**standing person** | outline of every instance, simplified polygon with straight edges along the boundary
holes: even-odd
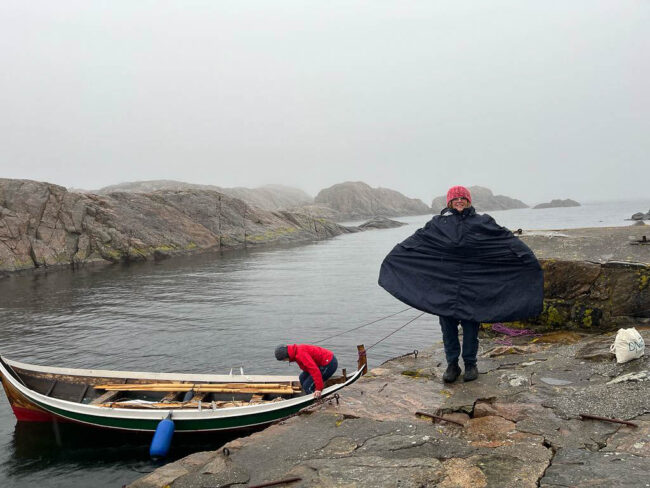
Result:
[[[314,398],[317,399],[321,396],[325,381],[332,376],[338,367],[338,363],[336,358],[332,351],[317,346],[306,344],[290,344],[286,345],[278,345],[275,350],[275,356],[277,360],[282,361],[296,362],[302,371],[299,377],[300,382],[303,389],[306,393],[314,393]]]
[[[498,225],[490,215],[475,213],[469,189],[454,185],[447,193],[447,207],[411,236],[396,246],[383,261],[380,272],[379,284],[395,297],[413,307],[439,316],[447,365],[442,381],[453,382],[462,374],[458,362],[461,355],[461,348],[458,337],[458,325],[463,329],[462,356],[465,368],[464,381],[474,381],[477,377],[478,330],[481,322],[505,322],[537,316],[542,311],[543,295],[543,274],[539,263],[531,250],[507,229]]]

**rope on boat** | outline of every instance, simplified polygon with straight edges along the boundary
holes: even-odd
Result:
[[[319,344],[328,340],[335,337],[357,330],[369,325],[376,323],[391,317],[395,316],[404,312],[411,309],[411,307],[407,307],[407,308],[400,311],[381,318],[375,320],[364,324],[354,328],[332,335],[320,340],[312,343],[315,344]]]

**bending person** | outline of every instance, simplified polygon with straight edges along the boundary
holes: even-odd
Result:
[[[330,351],[322,347],[306,344],[289,344],[287,345],[278,345],[275,350],[275,358],[280,361],[296,362],[302,371],[299,377],[300,382],[303,389],[306,393],[314,393],[314,399],[320,398],[324,386],[324,382],[334,374],[338,367],[338,363],[334,354]]]

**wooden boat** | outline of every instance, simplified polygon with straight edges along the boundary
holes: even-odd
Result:
[[[1,381],[17,420],[37,422],[70,421],[98,427],[134,431],[155,431],[159,422],[171,413],[176,432],[225,431],[264,425],[285,418],[314,403],[314,395],[302,392],[297,376],[227,375],[135,372],[63,368],[32,365],[0,357],[0,369]],[[357,380],[366,370],[364,346],[359,346],[359,368],[351,375],[330,378],[325,385],[321,398],[327,398]]]

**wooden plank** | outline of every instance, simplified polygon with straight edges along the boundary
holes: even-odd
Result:
[[[77,403],[81,403],[85,396],[90,386],[91,385],[86,384],[84,385],[83,386],[82,391],[79,397],[78,398]]]
[[[180,392],[176,391],[173,391],[166,394],[161,400],[161,402],[169,402],[173,401]]]
[[[208,393],[201,392],[197,392],[192,398],[190,401],[191,402],[198,402],[203,400]]]
[[[239,394],[253,394],[257,393],[266,394],[276,394],[285,395],[297,393],[300,390],[295,390],[291,388],[257,389],[237,389],[213,387],[205,387],[200,389],[193,389],[194,393],[216,393]],[[192,391],[192,388],[180,388],[176,387],[172,388],[167,388],[160,387],[156,388],[146,388],[127,390],[122,391],[136,392],[140,391],[145,392],[167,392],[171,391],[178,392],[185,392]]]
[[[118,385],[107,384],[103,385],[95,385],[96,389],[127,391],[171,392],[185,392],[193,390],[198,393],[238,393],[251,394],[260,393],[283,394],[292,394],[300,391],[300,388],[288,385],[268,385],[252,387],[236,387],[231,384],[227,385],[217,384],[192,384],[188,383],[184,384],[173,384],[156,383],[152,384],[140,384]]]
[[[91,402],[90,401],[90,405],[98,405],[103,404],[112,400],[113,399],[118,397],[121,392],[120,391],[112,390],[113,391],[108,391],[98,397]]]
[[[112,383],[106,384],[100,384],[94,385],[94,389],[103,389],[107,390],[112,389],[130,390],[131,389],[138,390],[147,387],[156,387],[173,388],[173,387],[194,389],[206,387],[219,387],[237,389],[273,388],[283,388],[292,386],[286,383],[191,383],[169,382],[158,382],[156,383],[131,383],[128,385]]]
[[[115,402],[111,403],[105,403],[98,406],[112,408],[124,408],[147,409],[194,409],[198,408],[198,402],[182,402],[160,403],[120,403]],[[250,403],[241,401],[231,401],[225,402],[215,402],[216,408],[235,407],[246,406]],[[205,404],[202,406],[207,409],[210,406]]]
[[[51,394],[54,388],[57,384],[58,382],[57,380],[53,380],[48,390],[45,395],[49,397]]]

